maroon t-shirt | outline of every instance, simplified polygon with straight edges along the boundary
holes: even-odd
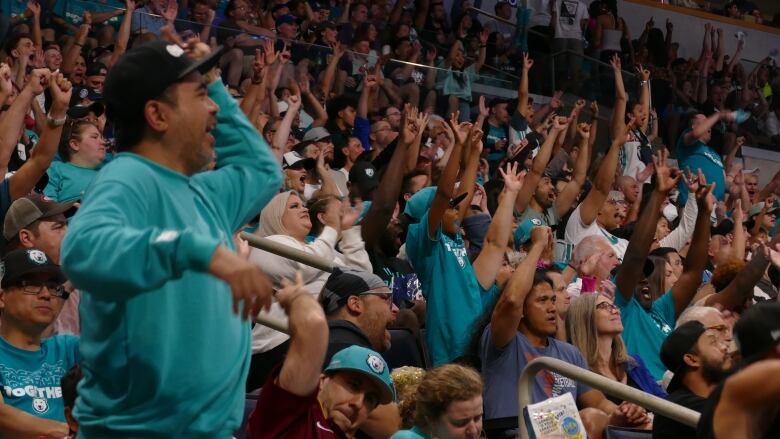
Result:
[[[346,439],[345,434],[330,419],[326,419],[317,397],[318,389],[307,396],[298,396],[282,388],[275,382],[281,368],[279,367],[271,375],[263,387],[256,407],[249,420],[249,431],[252,439],[292,438],[309,439]]]

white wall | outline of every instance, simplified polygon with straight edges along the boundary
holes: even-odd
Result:
[[[698,58],[700,54],[704,31],[704,25],[707,20],[695,16],[677,13],[666,9],[657,8],[620,0],[618,7],[619,14],[627,22],[633,38],[638,38],[641,34],[647,21],[650,17],[654,18],[655,26],[665,31],[665,23],[667,18],[671,20],[674,25],[673,41],[680,43],[679,56],[685,58]],[[754,61],[759,61],[769,55],[770,51],[774,49],[780,49],[780,35],[737,26],[713,20],[712,24],[723,29],[726,54],[732,57],[736,49],[736,40],[734,35],[737,31],[741,30],[747,34],[747,42],[741,58]],[[780,63],[780,58],[775,60]]]

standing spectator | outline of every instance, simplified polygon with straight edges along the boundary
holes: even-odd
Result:
[[[388,404],[396,398],[388,367],[381,355],[365,347],[353,346],[338,352],[323,370],[323,362],[327,347],[328,331],[322,309],[313,296],[304,286],[299,274],[295,285],[286,281],[276,297],[288,315],[291,339],[290,349],[282,364],[278,366],[263,387],[260,398],[249,422],[249,432],[253,439],[286,437],[341,438],[352,437],[379,404]]]
[[[243,410],[243,392],[249,364],[249,325],[245,319],[271,304],[271,284],[258,268],[233,252],[232,233],[246,223],[281,185],[281,175],[274,157],[213,72],[204,78],[217,61],[202,42],[188,48],[198,57],[193,58],[180,47],[161,40],[130,50],[117,62],[106,80],[105,92],[109,121],[115,125],[118,150],[127,152],[111,162],[93,183],[101,190],[88,191],[63,243],[62,258],[65,270],[75,287],[82,289],[81,315],[91,323],[81,331],[84,376],[75,410],[83,434],[87,436],[136,437],[157,434],[172,436],[204,435],[213,437],[239,427]],[[121,394],[124,411],[116,412],[115,394]],[[201,172],[215,157],[217,171]],[[154,65],[156,74],[148,76],[148,65]],[[189,374],[181,374],[181,365],[187,364]],[[149,328],[155,328],[156,337],[148,338]],[[195,394],[188,393],[195,385],[201,389]]]
[[[583,39],[583,30],[586,26],[589,18],[588,5],[582,0],[554,0],[551,5],[552,11],[552,18],[551,22],[554,32],[553,49],[556,53],[566,51],[565,60],[555,60],[559,70],[563,67],[563,77],[568,80],[575,90],[579,90],[580,68],[583,61],[582,55],[584,54]]]
[[[97,126],[87,120],[69,120],[59,146],[59,150],[62,161],[52,163],[47,172],[48,176],[48,183],[44,191],[47,197],[51,198],[58,202],[74,201],[80,199],[96,176],[106,157],[106,142]]]
[[[726,191],[725,170],[721,157],[718,152],[709,145],[712,135],[712,127],[722,120],[733,121],[733,113],[720,111],[715,113],[708,117],[701,113],[695,114],[691,120],[691,127],[683,131],[678,140],[676,152],[680,169],[689,169],[694,172],[700,168],[707,180],[715,184],[714,195],[720,202],[724,199]],[[678,203],[685,203],[688,195],[682,180],[679,185],[679,192]]]
[[[481,438],[482,428],[483,402],[482,397],[483,385],[479,374],[473,369],[454,364],[446,364],[431,370],[425,374],[414,395],[414,426],[409,430],[400,431],[392,436],[391,439],[464,438]]]
[[[55,321],[69,295],[62,286],[65,281],[62,271],[43,251],[34,248],[13,250],[3,260],[4,273],[0,295],[3,311],[0,315],[0,398],[0,434],[6,437],[36,437],[40,435],[60,437],[68,433],[64,415],[64,408],[59,380],[71,366],[80,361],[77,337],[65,335],[43,338],[43,332]]]

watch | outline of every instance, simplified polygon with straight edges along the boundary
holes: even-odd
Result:
[[[63,117],[60,119],[56,119],[47,114],[46,119],[48,124],[52,127],[59,127],[64,125],[67,119],[67,116]]]

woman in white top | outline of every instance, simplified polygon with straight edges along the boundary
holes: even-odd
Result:
[[[333,262],[334,265],[372,272],[372,268],[361,235],[360,227],[355,225],[363,206],[350,207],[334,196],[328,195],[313,200],[311,213],[295,192],[289,191],[276,195],[260,213],[260,226],[256,233],[260,236]],[[248,392],[263,385],[268,374],[276,364],[280,363],[286,353],[289,337],[285,334],[258,324],[253,327],[252,351],[253,355],[247,385]],[[301,271],[307,290],[313,295],[318,296],[330,273],[262,250],[252,248],[249,260],[258,265],[271,279],[275,288],[280,288],[282,278],[294,279],[296,272]],[[287,320],[285,312],[275,301],[267,315],[283,321]],[[308,241],[307,237],[312,229],[313,221],[320,226],[321,231],[314,240]]]

